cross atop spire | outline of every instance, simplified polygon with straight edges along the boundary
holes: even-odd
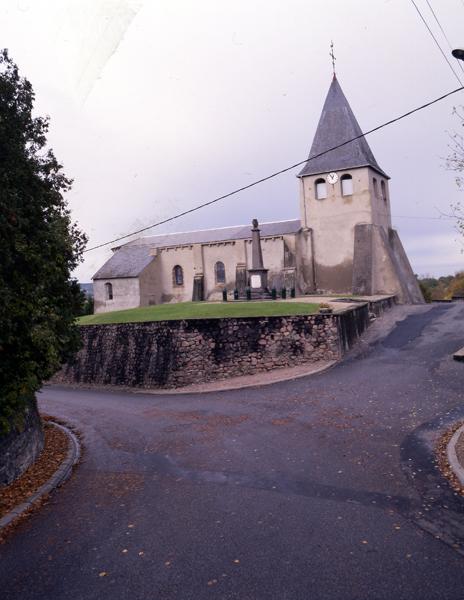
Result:
[[[336,77],[335,64],[336,58],[334,54],[334,44],[332,40],[330,46],[330,51],[329,56],[331,56],[332,61],[333,75],[334,80]]]

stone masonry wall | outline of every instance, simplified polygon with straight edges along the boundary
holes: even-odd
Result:
[[[113,385],[155,388],[172,388],[265,371],[302,364],[339,359],[351,348],[370,324],[370,312],[378,316],[395,304],[395,297],[357,305],[339,314],[322,314],[303,316],[209,319],[82,326],[83,347],[71,363],[67,364],[53,379],[51,383]]]
[[[397,302],[396,296],[389,296],[375,301],[369,302],[369,311],[377,317],[387,310],[393,308]]]
[[[42,450],[44,442],[43,432],[35,401],[31,401],[30,405],[25,410],[24,416],[19,425],[13,426],[10,432],[6,435],[0,437],[0,485],[7,485],[22,474],[34,461],[38,456]]]
[[[247,374],[252,374],[283,367],[291,367],[299,364],[337,359],[341,356],[340,315],[312,315],[306,316],[249,318],[206,319],[105,325],[82,326],[83,347],[72,363],[68,364],[53,379],[54,383],[81,383],[170,388]],[[363,310],[367,315],[367,304]]]

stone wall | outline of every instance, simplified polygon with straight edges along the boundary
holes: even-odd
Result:
[[[387,310],[391,309],[397,302],[396,296],[388,296],[390,297],[385,297],[378,300],[369,302],[369,312],[373,313],[377,317]]]
[[[31,401],[25,410],[24,417],[16,426],[12,426],[11,431],[6,435],[0,437],[0,485],[7,485],[22,474],[34,461],[38,456],[42,450],[44,442],[43,432],[35,401]]]
[[[347,310],[339,316],[338,323],[338,328],[339,342],[342,354],[348,351],[360,337],[370,324],[369,313],[369,307],[367,304],[363,304],[353,309]]]
[[[266,371],[272,369],[325,360],[334,360],[340,357],[339,317],[331,315],[253,318],[199,319],[195,320],[82,326],[83,347],[72,363],[65,366],[61,372],[54,377],[54,382],[107,384],[149,387],[177,387],[195,383]]]
[[[365,304],[340,314],[280,317],[210,319],[82,326],[83,347],[72,362],[53,378],[54,383],[74,383],[169,388],[250,374],[307,363],[335,360],[351,347],[369,324],[369,306]]]

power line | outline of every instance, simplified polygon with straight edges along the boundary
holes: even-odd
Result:
[[[403,119],[438,102],[464,89],[464,85],[460,87],[388,121],[346,141],[309,158],[307,158],[291,165],[230,192],[168,218],[125,235],[113,239],[104,243],[92,247],[83,251],[86,253],[120,241],[134,235],[142,233],[150,229],[154,228],[211,205],[278,176],[295,168],[346,145],[356,140],[366,136]]]
[[[449,220],[456,221],[458,217],[442,216],[435,217],[433,216],[414,216],[396,215],[392,215],[392,218],[395,219],[401,218],[406,219],[421,220],[425,219],[426,220],[444,220],[442,221]]]
[[[444,37],[449,46],[450,50],[453,50],[453,47],[440,22],[429,0],[426,0],[428,6],[434,18]],[[456,60],[458,65],[463,73],[464,71],[464,67],[459,59],[454,59]]]
[[[458,75],[455,71],[452,65],[439,43],[424,17],[423,16],[416,3],[415,0],[411,0],[412,3],[421,19],[438,48],[454,75],[460,84],[463,85],[463,84]]]

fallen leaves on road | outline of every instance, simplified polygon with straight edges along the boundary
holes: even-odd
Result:
[[[275,418],[271,420],[271,424],[275,426],[283,426],[291,424],[293,424],[294,420],[292,417],[286,417],[282,418]]]
[[[116,502],[132,496],[143,487],[144,479],[144,475],[139,473],[127,472],[104,472],[100,471],[98,479],[96,479],[92,491],[97,507],[105,506],[110,502]],[[123,501],[118,505],[124,506]]]

